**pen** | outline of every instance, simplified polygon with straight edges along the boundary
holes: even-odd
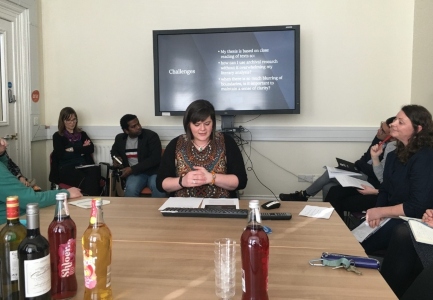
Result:
[[[381,145],[389,140],[392,136],[391,135],[387,135],[389,136],[385,137],[385,139],[379,142],[378,145]]]

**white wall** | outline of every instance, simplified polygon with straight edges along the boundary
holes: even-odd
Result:
[[[118,126],[118,119],[125,113],[136,113],[144,126],[180,126],[181,117],[154,117],[152,29],[165,29],[252,26],[295,24],[301,24],[301,114],[264,116],[247,123],[253,116],[237,116],[235,122],[247,128],[261,128],[265,126],[290,130],[290,126],[305,127],[332,127],[338,132],[348,127],[363,127],[374,130],[382,120],[397,113],[401,106],[411,102],[412,57],[414,20],[414,1],[402,0],[326,0],[320,0],[220,1],[172,0],[164,1],[116,0],[41,0],[41,10],[43,74],[43,101],[45,115],[43,121],[47,125],[56,125],[59,111],[66,105],[76,108],[82,126]],[[258,142],[253,145],[263,154],[296,174],[320,174],[324,164],[334,164],[335,155],[351,160],[357,159],[367,148],[369,142],[310,142]],[[297,182],[296,178],[253,151],[252,156],[255,171],[261,180],[276,193],[304,188],[307,184]],[[244,194],[255,196],[272,194],[248,173],[250,180]]]
[[[417,0],[415,7],[414,35],[413,56],[412,90],[412,102],[423,105],[431,112],[433,112],[433,33],[433,1],[425,0]]]

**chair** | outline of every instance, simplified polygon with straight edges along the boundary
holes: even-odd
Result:
[[[50,183],[50,188],[51,190],[58,189],[68,189],[72,187],[72,186],[60,182],[59,175],[59,165],[57,159],[54,158],[53,153],[54,152],[51,152],[49,157],[50,167],[49,179]]]
[[[365,211],[359,212],[353,212],[345,211],[344,221],[349,229],[351,230],[355,228],[360,225],[363,221],[364,216],[365,218],[366,213]]]
[[[50,173],[49,175],[50,187],[52,190],[57,189],[68,189],[73,187],[65,183],[60,182],[59,165],[58,161],[57,160],[51,151],[49,159],[50,163]],[[99,184],[101,192],[100,196],[101,195],[109,196],[107,183],[109,168],[107,167],[106,176],[102,176],[102,172]],[[101,171],[101,165],[107,165],[107,163],[99,163],[100,169]],[[93,153],[90,158],[94,161],[93,158]]]

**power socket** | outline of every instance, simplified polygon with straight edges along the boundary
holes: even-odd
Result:
[[[312,183],[314,181],[314,177],[316,176],[312,175],[298,175],[298,182],[307,182]]]

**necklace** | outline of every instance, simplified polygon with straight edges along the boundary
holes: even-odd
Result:
[[[192,142],[198,150],[200,152],[202,152],[206,146],[210,143],[210,139],[204,146],[198,146],[192,139]]]

